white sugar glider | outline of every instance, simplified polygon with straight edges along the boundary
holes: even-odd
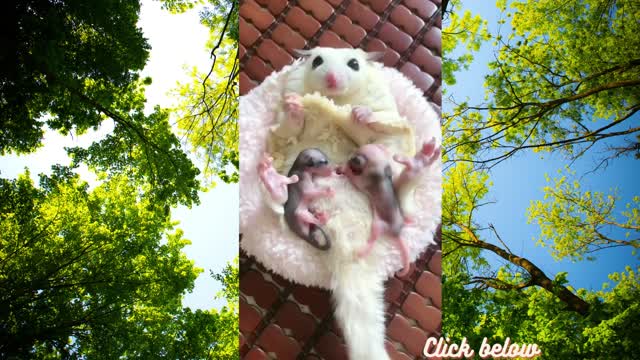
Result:
[[[317,93],[330,99],[338,106],[349,105],[349,117],[341,117],[337,123],[350,138],[359,145],[375,142],[383,142],[393,149],[399,144],[412,144],[408,149],[406,145],[398,149],[406,155],[412,155],[415,151],[413,129],[407,120],[399,115],[395,100],[382,73],[382,64],[374,61],[382,56],[380,52],[368,53],[360,49],[344,49],[318,47],[305,51],[297,51],[305,58],[293,65],[286,74],[282,108],[277,113],[276,124],[272,128],[273,133],[280,138],[297,137],[304,130],[305,107],[300,98],[307,94]]]

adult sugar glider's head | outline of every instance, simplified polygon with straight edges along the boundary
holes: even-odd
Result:
[[[305,67],[305,84],[309,92],[318,92],[329,97],[333,97],[349,95],[358,89],[367,86],[367,67],[370,66],[370,61],[380,58],[383,53],[367,53],[360,49],[342,49],[321,47],[317,47],[310,50],[299,50],[298,53],[306,57],[304,65]]]

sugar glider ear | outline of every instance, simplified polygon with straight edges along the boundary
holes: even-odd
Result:
[[[300,57],[307,57],[311,55],[311,51],[310,50],[298,49],[293,49],[293,52]]]
[[[383,58],[385,53],[384,51],[377,51],[373,52],[365,52],[365,56],[367,60],[371,61],[375,61],[379,60]]]

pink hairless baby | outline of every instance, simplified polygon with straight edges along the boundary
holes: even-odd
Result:
[[[383,234],[387,234],[395,240],[402,256],[403,270],[397,275],[405,276],[410,268],[407,248],[400,237],[401,230],[410,220],[405,217],[401,208],[399,199],[397,194],[399,189],[414,180],[423,169],[435,161],[439,157],[440,151],[435,145],[435,138],[424,144],[421,150],[412,158],[397,156],[392,158],[406,166],[396,180],[392,179],[392,171],[389,161],[390,155],[385,146],[378,144],[368,144],[360,147],[352,157],[337,171],[347,176],[353,185],[369,197],[373,214],[371,233],[365,248],[358,252],[358,256],[362,257],[368,255],[372,249],[378,237]]]
[[[327,188],[321,188],[315,185],[314,178],[318,176],[322,177],[331,176],[334,170],[329,164],[327,156],[319,149],[312,148],[301,151],[293,164],[287,176],[280,175],[273,167],[271,159],[267,157],[259,164],[258,169],[260,177],[269,191],[273,199],[284,200],[277,203],[284,203],[284,218],[291,231],[301,238],[320,250],[327,250],[331,245],[330,239],[320,226],[326,224],[328,217],[326,213],[318,211],[311,205],[313,201],[322,197],[330,197],[334,195],[333,189]]]

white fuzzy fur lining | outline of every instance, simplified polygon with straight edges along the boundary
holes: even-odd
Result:
[[[320,179],[319,184],[336,188],[336,198],[319,201],[320,208],[328,211],[331,217],[326,229],[332,240],[332,248],[327,251],[317,250],[291,232],[283,221],[282,215],[272,210],[264,199],[256,169],[270,137],[269,128],[274,124],[276,112],[281,106],[285,72],[291,70],[290,66],[271,75],[260,85],[244,96],[240,97],[240,231],[243,235],[240,245],[249,254],[254,256],[267,267],[291,281],[306,285],[335,289],[335,273],[356,264],[359,271],[369,271],[380,274],[384,278],[391,276],[402,267],[400,253],[394,244],[385,237],[380,238],[371,254],[366,259],[356,259],[354,252],[364,246],[370,233],[371,211],[366,197],[357,191],[343,178]],[[433,236],[441,217],[441,161],[437,160],[425,173],[415,191],[414,225],[404,227],[401,237],[409,249],[410,260],[414,261],[427,246],[433,243]],[[435,136],[437,146],[442,144],[442,138],[438,115],[411,81],[395,69],[383,68],[382,74],[386,79],[395,98],[400,115],[407,118],[414,127],[416,147]],[[282,170],[290,163],[292,155],[304,147],[317,146],[330,152],[329,156],[332,161],[343,161],[344,149],[331,152],[336,143],[316,134],[312,136],[303,136],[301,143],[292,146],[289,154],[275,154],[276,162]]]

